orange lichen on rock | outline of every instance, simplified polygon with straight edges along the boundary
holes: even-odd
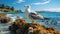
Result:
[[[0,17],[2,17],[6,16],[6,14],[0,14]]]
[[[16,33],[17,34],[60,34],[60,32],[50,27],[49,28],[44,26],[44,25],[41,24],[41,25],[37,23],[29,23],[27,22],[23,19],[19,19],[15,20],[15,21],[9,28],[10,31],[15,31]]]

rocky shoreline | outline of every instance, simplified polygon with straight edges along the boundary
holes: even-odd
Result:
[[[60,32],[55,29],[51,27],[45,27],[44,25],[36,23],[31,23],[27,22],[23,19],[16,19],[10,27],[9,25],[9,29],[11,32],[15,32],[12,34],[60,34]]]
[[[33,23],[30,23],[24,20],[24,19],[19,18],[15,20],[11,26],[8,27],[10,28],[8,28],[11,33],[12,34],[60,34],[60,32],[55,29],[51,27],[45,27],[44,25],[36,23],[37,22]],[[9,16],[7,19],[6,14],[0,14],[0,22],[3,23],[8,23],[12,20],[11,19]]]

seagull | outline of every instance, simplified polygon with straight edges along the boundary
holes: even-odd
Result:
[[[23,6],[26,8],[25,13],[25,14],[28,18],[32,20],[32,23],[34,23],[34,20],[48,20],[48,18],[43,18],[45,17],[41,15],[37,13],[37,12],[30,9],[32,7],[25,5],[27,6]]]

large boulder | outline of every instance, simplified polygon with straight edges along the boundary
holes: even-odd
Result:
[[[49,27],[49,28],[44,26],[44,25],[36,23],[31,23],[24,21],[26,20],[20,19],[16,19],[18,20],[15,20],[13,24],[10,26],[9,27],[10,32],[11,31],[15,31],[16,33],[17,34],[60,34],[60,32],[55,29],[51,27]]]

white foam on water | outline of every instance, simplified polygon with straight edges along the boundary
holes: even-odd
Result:
[[[16,20],[16,16],[12,16],[14,17],[10,17],[12,22],[14,22]]]
[[[0,34],[9,34],[11,32],[9,31],[1,31]]]
[[[10,17],[13,23],[17,18],[17,16],[12,16],[14,17]],[[20,19],[24,18],[20,16],[19,16]]]
[[[4,31],[1,33],[8,34],[11,32],[9,31]]]
[[[60,25],[60,21],[57,21],[57,25]]]
[[[11,14],[7,14],[6,17],[11,17],[13,15]]]
[[[0,23],[0,30],[1,30],[0,34],[9,34],[9,32],[10,32],[8,28],[11,24],[4,23]]]

